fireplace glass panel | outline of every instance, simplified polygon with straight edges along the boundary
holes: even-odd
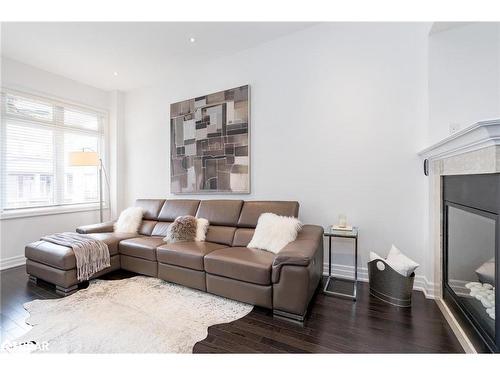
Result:
[[[447,283],[465,308],[474,319],[487,333],[491,338],[495,339],[495,316],[494,312],[495,294],[495,255],[496,221],[491,214],[482,215],[448,205],[448,232],[448,253],[447,260],[448,278]]]

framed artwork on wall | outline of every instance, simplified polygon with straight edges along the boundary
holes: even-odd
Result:
[[[249,135],[250,125],[249,104],[250,100],[249,86],[247,85],[171,104],[170,109],[170,130],[171,192],[177,194],[234,193],[250,193],[250,140]]]

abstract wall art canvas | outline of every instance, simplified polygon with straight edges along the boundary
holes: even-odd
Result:
[[[175,103],[170,105],[171,129],[171,192],[178,194],[229,193],[250,193],[250,159],[249,136],[250,123],[249,114],[249,85],[239,87],[191,99]]]

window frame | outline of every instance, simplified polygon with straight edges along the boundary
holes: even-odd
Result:
[[[96,131],[75,127],[61,125],[57,120],[56,112],[52,121],[38,120],[6,113],[5,101],[0,98],[0,174],[0,220],[24,217],[29,217],[99,210],[99,198],[96,202],[64,203],[57,194],[64,194],[65,179],[64,174],[64,166],[57,162],[56,154],[64,149],[64,140],[53,144],[54,150],[54,197],[55,203],[50,205],[34,207],[4,208],[6,197],[6,174],[6,127],[8,119],[24,123],[32,123],[37,127],[48,127],[54,130],[58,129],[77,134],[98,135],[99,152],[104,168],[109,171],[108,155],[109,151],[109,111],[105,109],[82,104],[72,101],[51,96],[44,93],[39,93],[24,89],[2,86],[0,90],[1,95],[15,95],[34,100],[39,100],[50,103],[55,107],[59,107],[96,113],[101,116],[100,128]],[[108,197],[106,193],[107,189],[103,189],[103,209],[109,208]],[[103,185],[107,183],[103,177]]]

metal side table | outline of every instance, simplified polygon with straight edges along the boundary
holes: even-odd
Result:
[[[325,294],[330,295],[351,298],[356,302],[357,290],[357,275],[358,253],[358,227],[353,227],[351,231],[345,230],[335,230],[331,228],[325,231],[324,236],[328,237],[329,243],[329,275],[323,290]],[[354,239],[354,280],[337,277],[333,277],[331,272],[332,262],[332,237],[343,238],[349,238]],[[331,282],[334,283],[335,279],[340,280],[349,281],[353,281],[353,293],[352,295],[334,291],[327,290]]]

